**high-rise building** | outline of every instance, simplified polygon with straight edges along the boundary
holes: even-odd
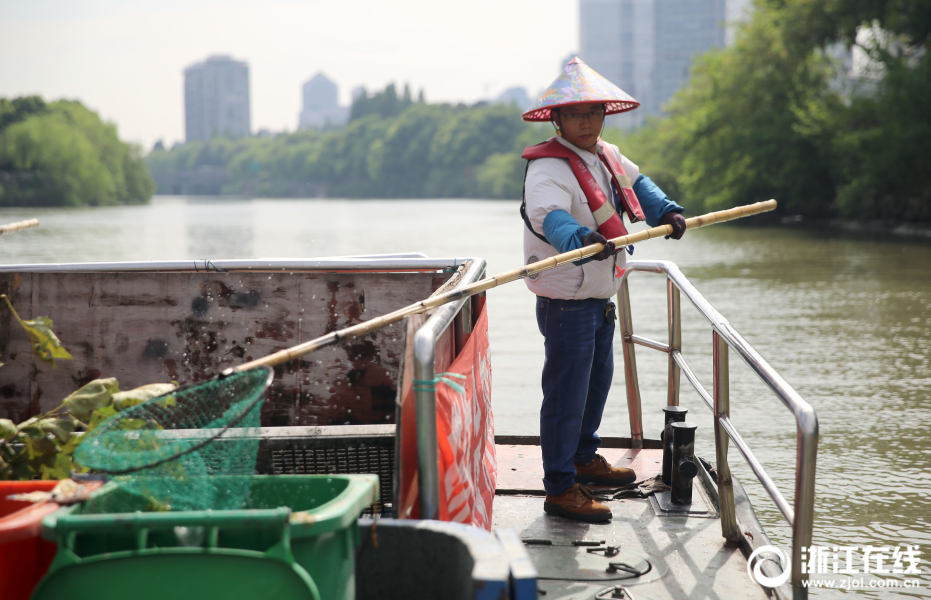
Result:
[[[580,53],[583,60],[596,71],[635,97],[632,81],[622,75],[624,70],[632,71],[632,63],[634,56],[634,49],[630,39],[624,39],[622,31],[630,36],[633,29],[632,14],[633,0],[580,0]]]
[[[322,128],[328,126],[336,126],[343,125],[348,121],[349,113],[349,107],[341,107],[338,103],[338,85],[322,73],[318,73],[304,84],[302,88],[303,108],[299,117],[299,128]]]
[[[696,56],[714,47],[723,46],[725,39],[725,5],[727,0],[580,0],[580,57],[591,67],[630,94],[642,104],[637,110],[610,118],[609,123],[616,126],[633,127],[642,124],[646,116],[659,114],[663,106],[687,79],[691,63]]]
[[[234,60],[228,56],[217,55],[209,57],[205,61],[193,64],[184,70],[185,82],[185,128],[187,141],[205,141],[215,137],[243,137],[251,134],[250,113],[249,69],[247,63]]]
[[[505,104],[510,104],[515,106],[523,111],[529,109],[532,103],[524,87],[512,87],[507,89],[494,99],[494,103]]]
[[[646,112],[657,115],[671,97],[688,80],[690,68],[695,57],[715,47],[723,47],[725,40],[725,0],[655,0],[655,39],[656,57],[653,82],[654,92],[653,103]]]

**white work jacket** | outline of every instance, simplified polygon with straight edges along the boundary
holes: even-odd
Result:
[[[525,182],[526,213],[534,230],[543,236],[543,221],[552,210],[565,210],[581,224],[597,232],[597,224],[581,187],[567,161],[560,158],[540,158],[532,161],[527,171]],[[540,296],[556,299],[612,298],[621,286],[619,277],[626,264],[626,253],[620,252],[613,257],[600,261],[592,261],[580,266],[569,263],[524,280],[530,291]],[[576,146],[557,136],[559,142],[576,153],[582,159],[609,201],[613,201],[610,174],[599,157]],[[559,254],[557,249],[534,235],[524,226],[524,255],[525,265]],[[620,153],[616,146],[602,141],[605,150],[616,154],[632,184],[639,177],[639,167]],[[623,220],[623,209],[617,212]]]

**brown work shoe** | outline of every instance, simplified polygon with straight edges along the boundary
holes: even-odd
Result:
[[[633,483],[636,479],[636,474],[632,469],[626,468],[618,468],[611,466],[605,458],[599,454],[596,454],[594,459],[587,464],[583,465],[576,464],[575,466],[577,473],[575,477],[576,482],[584,484],[612,486],[621,486]]]
[[[593,494],[585,487],[577,483],[558,496],[546,496],[544,504],[544,511],[549,514],[587,522],[597,522],[608,521],[613,517],[609,507],[594,500]]]

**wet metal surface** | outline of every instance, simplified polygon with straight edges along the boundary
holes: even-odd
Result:
[[[664,512],[655,498],[612,500],[599,499],[611,508],[613,516],[609,523],[583,523],[543,513],[542,467],[540,446],[500,444],[496,446],[498,462],[498,494],[494,500],[493,527],[513,527],[523,540],[539,574],[539,588],[544,591],[546,600],[592,600],[598,592],[615,583],[629,587],[635,598],[669,599],[692,598],[766,598],[765,592],[747,576],[745,558],[738,547],[725,546],[714,504],[714,488],[707,488],[701,477],[694,480],[692,508],[697,514]],[[655,477],[662,472],[663,449],[602,448],[599,452],[616,466],[634,468],[638,480]],[[610,494],[609,488],[591,487],[597,493]],[[741,502],[746,500],[742,487],[738,489]],[[751,522],[749,515],[741,513],[741,518]],[[669,492],[664,492],[667,506]]]
[[[545,495],[542,480],[543,476],[541,448],[537,445],[508,445],[496,444],[496,453],[498,466],[497,487],[498,492],[512,493],[517,491],[527,494]],[[634,449],[602,448],[598,451],[614,466],[634,469],[638,481],[655,476],[661,471],[662,450],[654,449]]]
[[[605,540],[605,545],[617,546],[621,552],[618,558],[634,556],[650,561],[651,570],[643,576],[626,578],[618,582],[630,588],[636,597],[672,600],[687,598],[732,599],[766,598],[765,592],[747,576],[745,559],[739,548],[725,546],[718,519],[680,517],[657,517],[648,499],[627,499],[607,502],[613,513],[612,521],[604,524],[581,523],[543,513],[543,498],[524,496],[495,496],[493,527],[514,527],[520,537],[552,540],[555,551],[548,546],[527,546],[541,577],[537,586],[546,593],[545,600],[590,600],[611,581],[585,581],[596,564],[606,566],[616,559],[588,554],[585,548],[571,548],[571,540],[588,539]],[[578,568],[578,580],[552,580],[543,578],[556,561],[547,557],[546,552],[553,552],[563,561],[557,576],[563,576],[566,571]]]
[[[656,492],[653,496],[651,501],[656,512],[661,515],[676,515],[687,514],[691,516],[716,516],[713,510],[709,509],[709,505],[695,486],[690,503],[686,504],[679,504],[672,502],[671,491]]]
[[[8,310],[0,311],[0,352],[4,362],[0,395],[0,417],[20,421],[36,413],[52,409],[79,386],[99,377],[117,377],[123,390],[150,383],[174,380],[182,384],[206,380],[224,369],[383,314],[426,297],[447,278],[441,273],[338,273],[243,271],[236,272],[0,273],[0,293],[7,293],[23,319],[41,315],[52,318],[55,331],[75,360],[58,362],[57,369],[35,364],[27,338]],[[263,410],[262,423],[266,426],[393,424],[398,370],[404,339],[392,326],[277,367]]]
[[[611,545],[611,551],[607,551],[605,546],[595,547],[577,547],[571,544],[562,543],[549,545],[528,545],[527,550],[538,573],[538,581],[572,581],[603,582],[635,580],[642,582],[660,578],[663,574],[659,568],[654,568],[649,558],[632,552],[621,550]],[[599,549],[603,552],[592,552]]]

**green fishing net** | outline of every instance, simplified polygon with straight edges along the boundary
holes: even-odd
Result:
[[[274,374],[267,368],[258,368],[188,386],[124,410],[109,418],[87,434],[75,453],[75,461],[95,471],[107,473],[124,489],[147,499],[151,510],[219,510],[240,508],[248,497],[254,474],[260,436],[260,415],[265,391]]]

